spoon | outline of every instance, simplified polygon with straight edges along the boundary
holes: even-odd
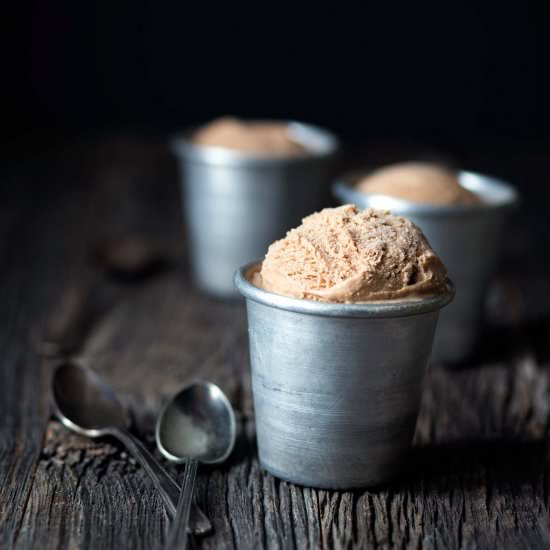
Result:
[[[79,434],[93,438],[109,435],[118,439],[141,465],[150,477],[162,497],[169,512],[173,517],[181,489],[139,440],[128,432],[130,421],[129,416],[112,389],[91,370],[66,362],[55,369],[52,379],[52,396],[55,415],[66,427]],[[194,534],[205,534],[211,530],[210,521],[198,507],[194,507],[191,514],[190,528]]]
[[[219,387],[206,381],[196,381],[179,392],[166,404],[158,419],[156,427],[156,440],[159,451],[170,461],[186,464],[184,478],[175,517],[166,548],[171,549],[185,549],[187,541],[186,530],[192,498],[193,488],[199,461],[208,464],[221,462],[228,457],[234,446],[236,435],[235,415],[229,401]]]

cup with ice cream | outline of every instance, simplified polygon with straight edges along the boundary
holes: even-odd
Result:
[[[323,210],[305,218],[301,225],[270,246],[263,261],[245,266],[235,274],[235,286],[246,299],[253,393],[260,464],[267,470],[282,479],[308,486],[340,489],[380,484],[396,474],[402,466],[411,444],[417,418],[424,376],[440,309],[452,300],[453,292],[445,268],[419,229],[407,219],[372,209],[360,211],[353,205]]]
[[[338,142],[332,134],[315,126],[296,122],[264,121],[246,122],[231,118],[221,118],[195,131],[173,139],[172,148],[180,164],[183,204],[189,238],[192,270],[195,282],[203,290],[222,297],[237,296],[232,281],[233,272],[241,265],[260,257],[271,242],[281,237],[305,215],[322,206],[329,193],[332,163],[338,148]]]
[[[361,207],[385,208],[397,215],[406,216],[422,229],[433,248],[445,264],[456,287],[456,297],[451,306],[442,311],[434,344],[433,361],[455,364],[467,358],[475,347],[481,321],[485,294],[496,264],[504,227],[511,206],[517,203],[517,194],[512,186],[496,178],[476,173],[463,171],[457,172],[435,164],[410,162],[391,165],[371,172],[345,176],[334,184],[334,195],[344,203],[353,203]]]

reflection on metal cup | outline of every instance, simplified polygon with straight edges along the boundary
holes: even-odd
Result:
[[[451,284],[447,293],[424,298],[355,304],[326,303],[280,296],[256,287],[247,280],[249,275],[259,264],[251,264],[240,269],[235,275],[235,286],[246,299],[248,318],[250,355],[259,458],[261,466],[277,477],[306,486],[340,489],[380,484],[398,472],[410,447],[417,419],[424,376],[440,308],[451,302],[454,292]]]
[[[288,122],[288,133],[308,150],[306,154],[287,156],[259,156],[219,147],[194,145],[186,136],[172,140],[172,148],[180,164],[183,204],[189,237],[192,269],[195,282],[204,291],[223,297],[237,296],[232,281],[233,272],[241,265],[262,256],[272,242],[284,236],[287,230],[298,224],[303,217],[322,207],[329,196],[332,162],[338,149],[338,142],[332,134],[317,127],[295,122]]]
[[[467,205],[432,205],[415,203],[381,195],[369,195],[355,190],[355,184],[366,173],[351,175],[336,182],[333,187],[334,195],[344,203],[352,203],[361,208],[369,207],[390,210],[393,214],[407,217],[420,227],[435,251],[447,267],[449,275],[456,285],[456,297],[452,305],[441,314],[435,339],[432,357],[436,361],[455,363],[465,359],[472,351],[475,346],[481,320],[485,293],[497,260],[505,220],[510,209],[518,200],[517,193],[512,186],[496,178],[462,170],[458,175],[459,183],[482,198],[482,203]]]

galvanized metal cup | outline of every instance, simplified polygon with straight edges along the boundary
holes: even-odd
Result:
[[[456,297],[451,306],[442,312],[435,339],[432,356],[435,361],[457,363],[468,357],[475,346],[481,321],[485,294],[498,257],[504,225],[510,208],[518,202],[518,194],[512,186],[496,178],[476,173],[463,171],[458,174],[460,184],[480,196],[483,203],[470,205],[435,205],[417,204],[387,196],[361,193],[354,186],[363,174],[352,175],[336,182],[333,187],[334,195],[344,203],[352,203],[362,208],[370,207],[390,210],[393,214],[406,216],[421,228],[433,248],[447,267],[450,276],[456,286]]]
[[[416,423],[424,377],[440,308],[450,302],[454,292],[451,284],[447,293],[427,298],[357,304],[338,304],[296,299],[267,292],[249,283],[249,276],[260,264],[251,264],[240,269],[235,275],[235,287],[246,298],[253,391],[259,458],[261,466],[277,477],[306,486],[340,489],[381,484],[399,471],[410,447]]]
[[[307,148],[307,154],[290,156],[258,156],[224,148],[194,145],[186,136],[173,139],[172,148],[180,163],[183,203],[189,236],[192,268],[195,282],[204,291],[224,297],[237,296],[232,281],[234,269],[263,255],[269,244],[285,235],[287,230],[299,224],[303,217],[320,208],[330,196],[331,166],[338,148],[338,141],[332,134],[317,127],[296,122],[287,122],[290,137]]]

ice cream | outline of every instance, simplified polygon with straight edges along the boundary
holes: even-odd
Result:
[[[197,145],[222,147],[263,156],[274,155],[302,155],[307,154],[307,149],[301,144],[292,140],[286,123],[278,122],[248,122],[229,117],[224,117],[214,121],[195,132],[192,138],[192,142]]]
[[[260,270],[250,274],[251,282],[261,288],[281,295],[320,301],[350,303],[405,298],[447,292],[447,273],[443,264],[433,251],[419,228],[406,218],[391,215],[387,212],[370,209],[361,211],[351,204],[335,208],[328,208],[304,218],[300,226],[289,231],[285,238],[273,243],[269,248]]]
[[[358,191],[371,194],[380,194],[407,200],[412,202],[439,205],[459,205],[480,203],[481,199],[475,194],[461,186],[453,172],[443,166],[427,163],[408,162],[388,166],[375,171],[358,182],[356,187]]]

